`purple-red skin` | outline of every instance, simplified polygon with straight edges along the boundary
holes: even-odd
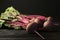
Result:
[[[30,22],[30,20],[34,18],[38,18],[40,20],[45,21],[46,19],[46,17],[45,16],[37,15],[29,15],[23,16],[25,15],[21,15],[19,16],[23,18],[15,22],[10,22],[10,25],[14,26],[15,25],[22,26],[22,28],[26,29],[26,27]]]

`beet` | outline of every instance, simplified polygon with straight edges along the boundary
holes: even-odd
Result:
[[[33,22],[32,22],[28,24],[26,28],[26,31],[29,33],[33,33],[35,29],[36,31],[37,27],[37,23]]]

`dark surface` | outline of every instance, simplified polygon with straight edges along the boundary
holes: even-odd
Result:
[[[4,29],[0,29],[0,40],[42,40],[38,35],[34,34],[29,34],[24,30],[12,30]],[[57,31],[52,32],[48,32],[44,31],[45,32],[41,31],[40,34],[43,35],[46,39],[47,40],[60,40],[60,32],[55,32]]]

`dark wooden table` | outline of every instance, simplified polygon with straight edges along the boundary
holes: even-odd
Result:
[[[24,30],[16,30],[12,29],[14,30],[10,29],[0,29],[0,40],[42,40],[38,35],[34,34],[29,34]],[[40,34],[44,36],[46,39],[47,40],[60,40],[60,32],[55,32],[57,31],[51,32],[41,31]]]

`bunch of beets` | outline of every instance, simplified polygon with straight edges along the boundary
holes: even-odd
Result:
[[[4,13],[1,13],[1,18],[0,19],[1,21],[0,22],[5,21],[3,22],[4,26],[11,28],[17,29],[21,29],[21,28],[25,29],[28,24],[34,21],[30,21],[33,19],[35,20],[37,18],[40,20],[45,21],[46,16],[45,18],[45,16],[37,15],[24,15],[19,12],[12,7],[9,7],[9,9],[8,7]],[[0,25],[2,25],[1,22]]]

